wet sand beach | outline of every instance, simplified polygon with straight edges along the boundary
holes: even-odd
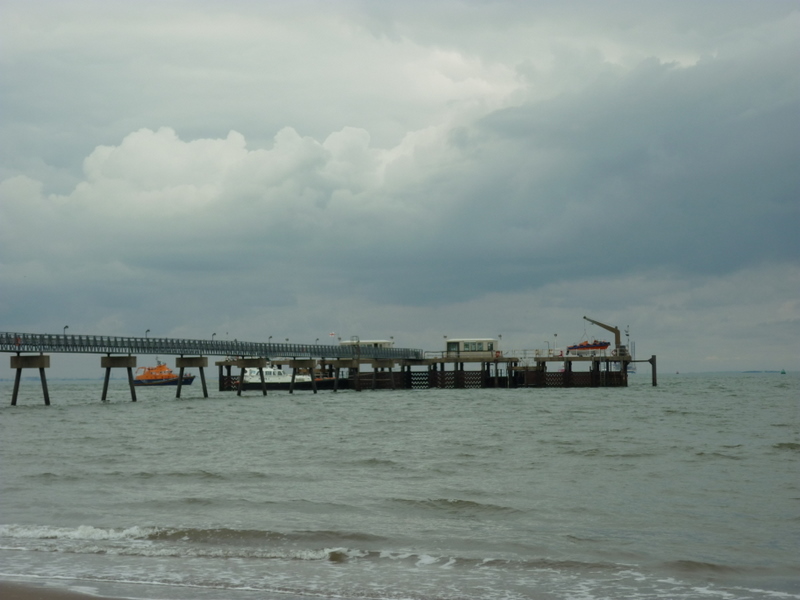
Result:
[[[98,596],[74,592],[63,589],[25,584],[0,581],[0,597],[4,600],[86,600],[90,599],[101,600],[109,600]]]

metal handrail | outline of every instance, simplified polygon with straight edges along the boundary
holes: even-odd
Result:
[[[422,359],[423,351],[418,349],[284,343],[268,343],[221,340],[212,340],[65,334],[44,334],[9,332],[0,332],[0,352],[75,353],[104,354],[132,354],[137,353],[175,355],[241,356],[262,357],[317,358],[408,359],[415,360]]]

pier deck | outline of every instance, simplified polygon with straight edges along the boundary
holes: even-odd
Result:
[[[329,389],[335,390],[455,388],[580,387],[627,387],[627,366],[632,362],[650,362],[652,367],[654,386],[656,382],[655,356],[645,361],[635,361],[629,356],[558,356],[531,351],[521,351],[519,356],[506,355],[501,352],[427,352],[417,349],[351,344],[330,345],[250,342],[165,338],[0,332],[0,352],[15,353],[10,366],[17,370],[12,405],[16,402],[22,368],[39,368],[46,404],[49,398],[44,371],[49,365],[49,353],[101,354],[101,366],[106,369],[106,383],[102,392],[105,399],[110,369],[117,366],[112,357],[129,357],[123,363],[128,372],[132,400],[137,401],[131,374],[138,354],[176,356],[176,368],[199,365],[207,364],[205,356],[224,357],[218,362],[220,390],[274,389],[286,388],[285,384],[238,384],[246,367],[267,362],[314,374],[311,384],[290,384],[287,389]],[[203,371],[200,365],[204,396],[208,396]],[[234,367],[240,370],[238,376],[232,372]],[[574,368],[583,364],[583,371]]]

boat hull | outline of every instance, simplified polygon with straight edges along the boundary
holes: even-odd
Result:
[[[610,346],[610,342],[600,342],[596,341],[592,343],[587,342],[567,347],[567,355],[584,356],[595,356],[604,352]]]
[[[177,386],[180,378],[175,376],[174,378],[166,379],[134,380],[134,386],[146,387],[163,386]],[[183,379],[182,385],[191,385],[195,378],[195,376],[185,376]]]

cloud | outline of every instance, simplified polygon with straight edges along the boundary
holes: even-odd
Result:
[[[181,3],[114,6],[89,2],[85,14],[58,2],[42,15],[15,1],[5,5],[1,135],[4,166],[0,170],[0,317],[13,328],[47,329],[66,320],[109,335],[145,328],[189,335],[224,328],[234,336],[265,335],[276,319],[291,337],[347,327],[354,334],[402,329],[432,343],[460,328],[482,336],[504,331],[508,343],[523,344],[590,314],[643,328],[681,353],[686,342],[668,332],[697,330],[722,344],[721,324],[737,319],[764,339],[795,327],[798,306],[792,301],[800,248],[797,238],[800,77],[793,63],[799,51],[800,12],[783,2],[743,3],[708,20],[709,5],[583,3],[580,12],[547,3],[440,2],[397,6],[371,3]],[[760,287],[772,294],[768,305],[749,292]],[[723,309],[741,286],[748,289],[730,310]]]

